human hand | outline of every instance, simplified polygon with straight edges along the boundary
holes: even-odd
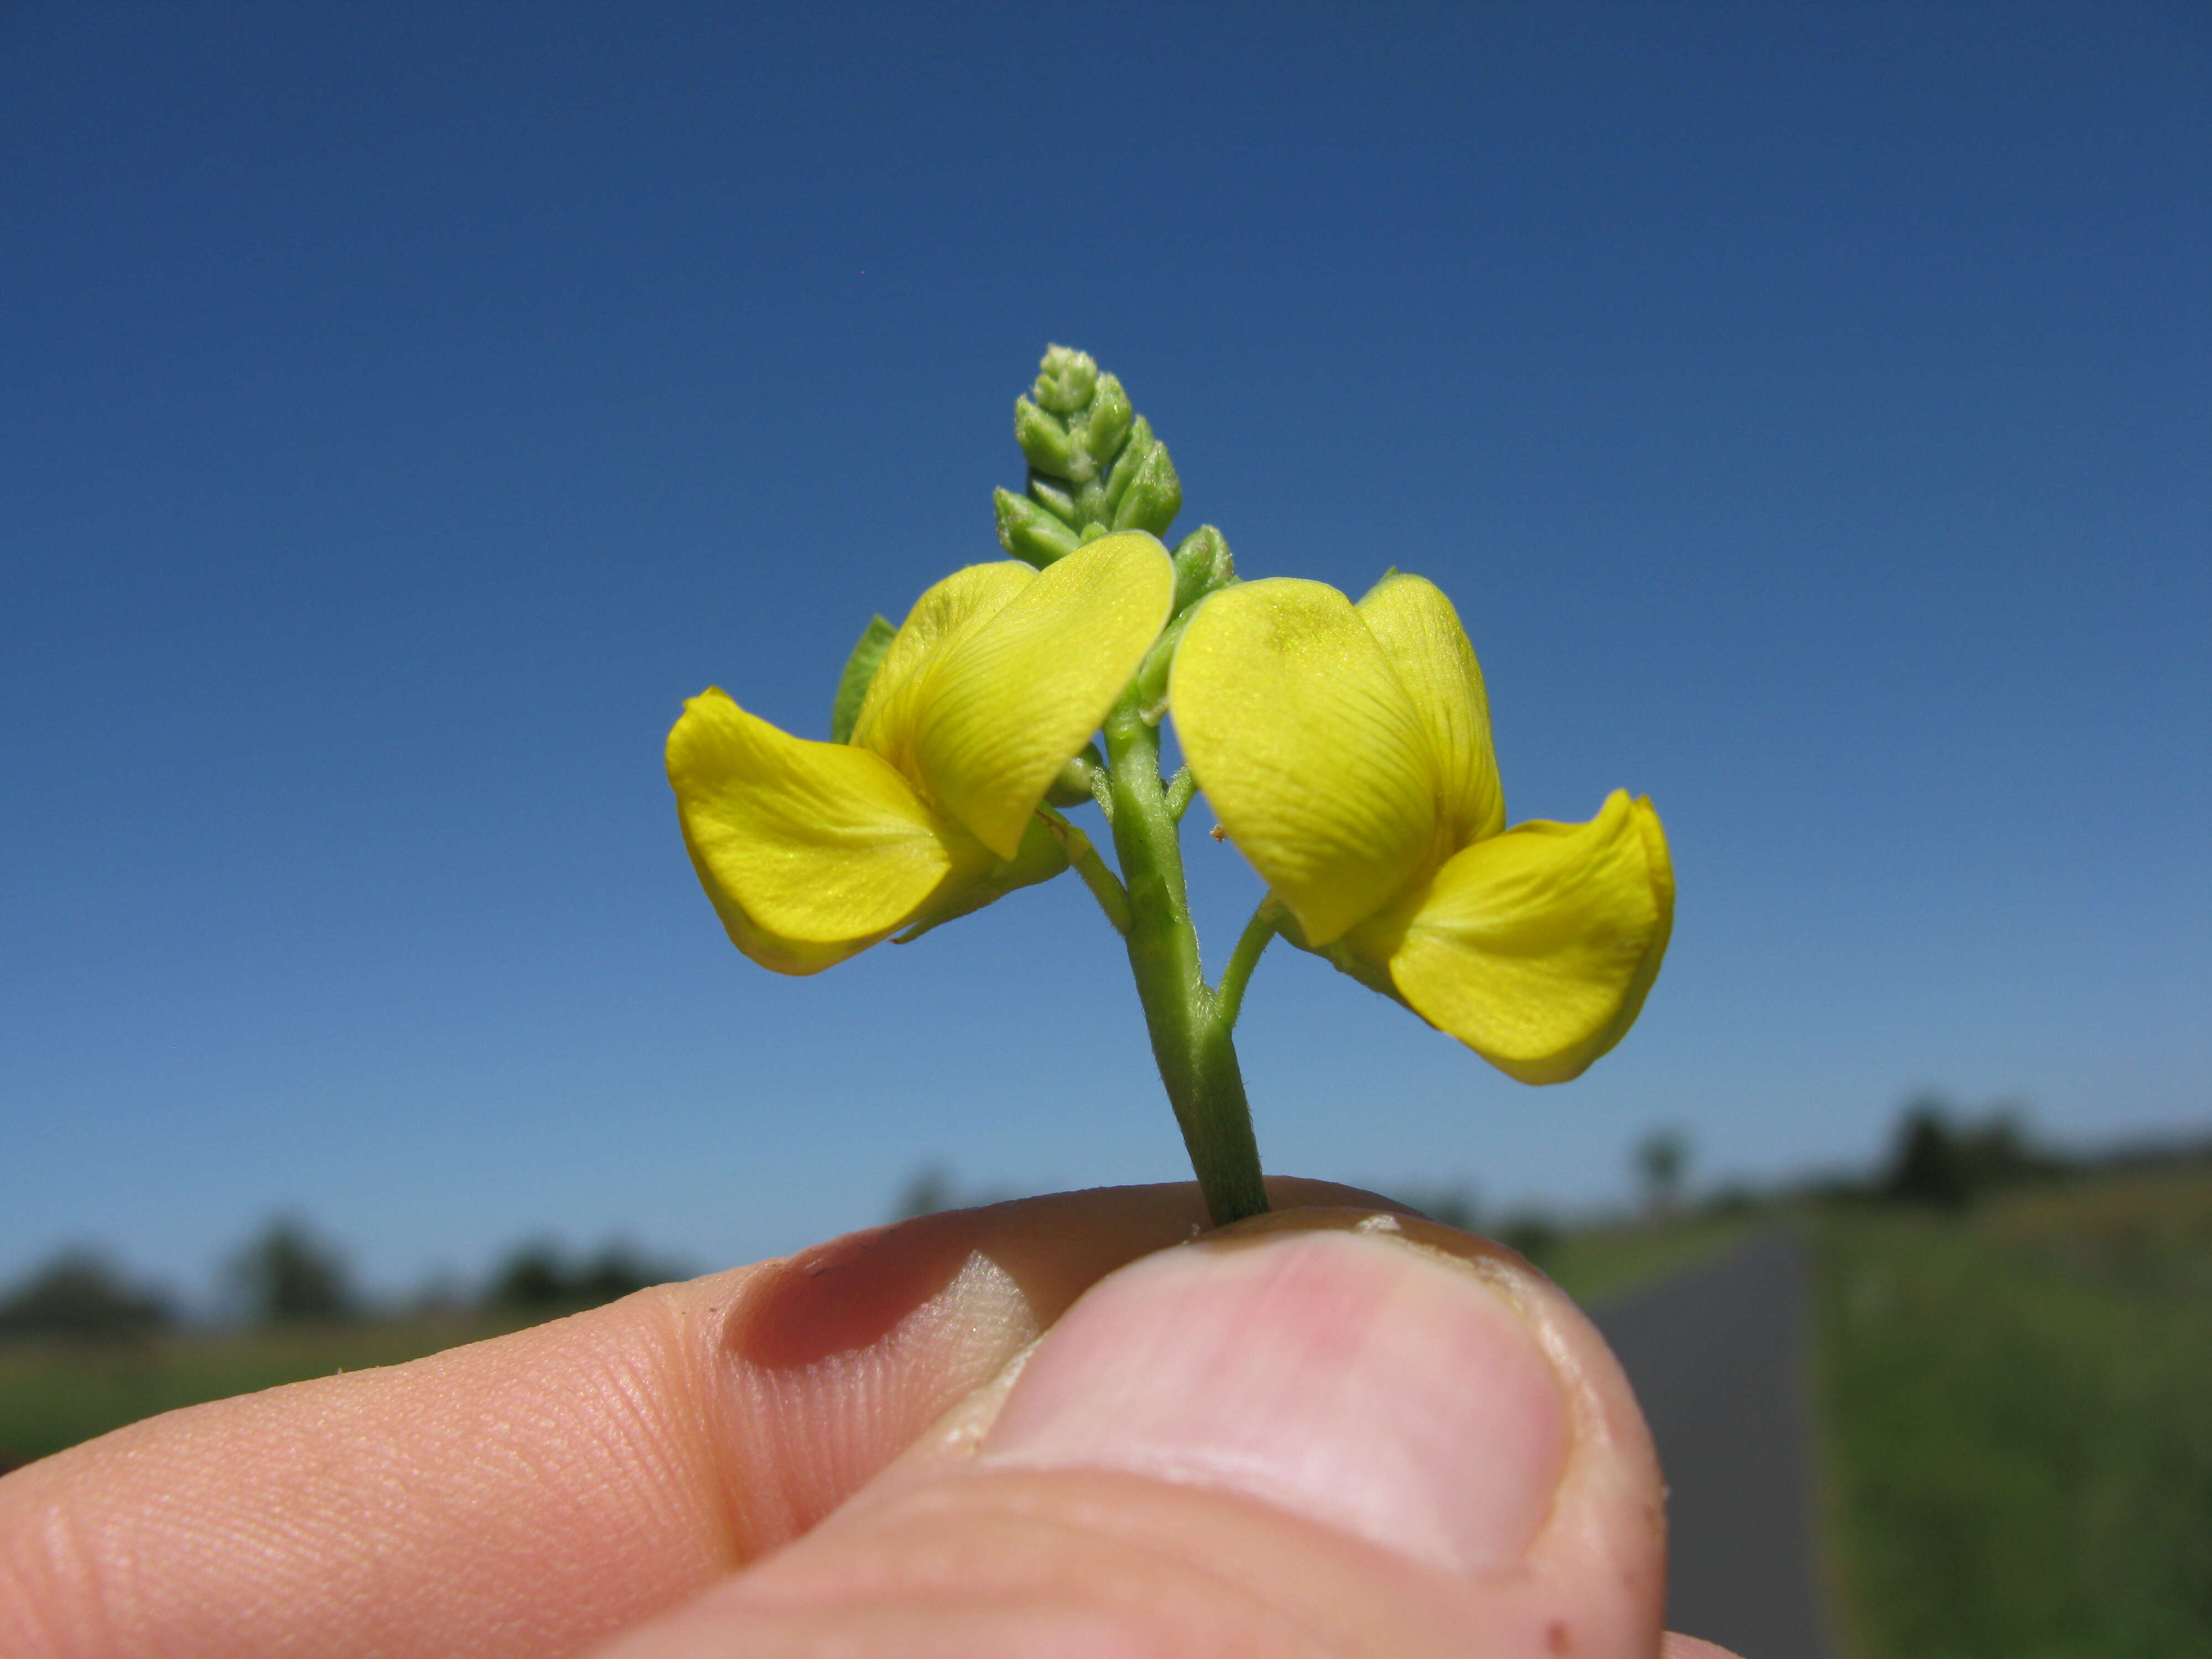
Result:
[[[1054,1656],[1482,1655],[1644,1659],[1659,1651],[1664,1581],[1663,1487],[1639,1412],[1610,1352],[1569,1299],[1506,1251],[1337,1186],[1276,1181],[1276,1212],[1184,1249],[1204,1218],[1192,1186],[1096,1190],[921,1218],[702,1279],[406,1365],[318,1380],[155,1418],[0,1479],[0,1651],[13,1659],[551,1656]],[[1700,1659],[1720,1650],[1668,1637],[1667,1659]]]

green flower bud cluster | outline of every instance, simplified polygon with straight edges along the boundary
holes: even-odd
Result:
[[[1101,372],[1089,354],[1054,344],[1048,348],[1032,391],[1016,400],[1015,435],[1030,465],[1026,496],[1000,488],[994,492],[999,539],[1008,553],[1041,568],[1104,534],[1133,529],[1162,537],[1181,507],[1181,486],[1166,447],[1133,407],[1118,378]],[[1209,524],[1187,536],[1172,555],[1176,582],[1170,623],[1139,670],[1137,682],[1146,720],[1156,725],[1165,711],[1167,678],[1177,642],[1198,601],[1237,580],[1226,540]]]
[[[1010,554],[1041,568],[1110,531],[1139,530],[1163,537],[1182,507],[1181,485],[1167,449],[1133,408],[1116,376],[1101,374],[1087,353],[1055,345],[1048,347],[1031,393],[1017,399],[1014,434],[1029,464],[1026,495],[1000,489],[994,493],[999,539]]]

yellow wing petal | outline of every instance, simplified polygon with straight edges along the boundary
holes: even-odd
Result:
[[[914,750],[927,669],[957,641],[991,618],[1036,577],[1033,568],[1011,560],[966,567],[929,587],[916,602],[889,647],[864,699],[849,741],[885,757],[911,782],[919,784],[921,776]]]
[[[1413,1009],[1522,1082],[1541,1084],[1571,1080],[1616,1043],[1632,1024],[1659,969],[1671,930],[1674,884],[1663,831],[1650,801],[1615,791],[1595,820],[1579,826],[1534,821],[1472,845],[1447,862],[1404,921],[1401,939],[1361,940],[1371,949],[1387,949],[1390,976]]]
[[[1126,532],[1099,538],[1046,567],[988,618],[949,639],[922,672],[915,695],[915,773],[925,793],[1001,858],[1015,858],[1036,808],[1056,774],[1093,734],[1167,620],[1175,580],[1165,548],[1147,533]]]
[[[1274,578],[1232,586],[1207,598],[1187,629],[1171,673],[1170,701],[1178,734],[1198,781],[1228,834],[1297,918],[1310,946],[1321,948],[1389,904],[1421,875],[1435,852],[1438,818],[1434,761],[1419,714],[1373,635],[1344,594],[1317,582]]]
[[[1413,699],[1435,751],[1449,848],[1454,851],[1504,830],[1506,811],[1493,748],[1483,677],[1468,636],[1449,599],[1428,580],[1395,573],[1382,579],[1356,607]]]
[[[738,948],[763,966],[794,975],[816,972],[859,951],[898,928],[945,885],[988,859],[959,845],[969,838],[937,818],[889,763],[865,749],[796,738],[742,709],[718,689],[689,700],[666,744],[666,765],[687,848],[703,885]]]

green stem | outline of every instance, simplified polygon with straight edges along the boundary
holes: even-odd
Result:
[[[1117,932],[1126,936],[1131,928],[1129,897],[1119,879],[1103,860],[1085,832],[1049,806],[1039,805],[1037,814],[1066,852],[1070,863],[1077,871]]]
[[[1133,690],[1109,714],[1105,727],[1113,801],[1112,835],[1126,884],[1130,920],[1126,942],[1157,1063],[1215,1225],[1265,1212],[1268,1208],[1249,1108],[1229,1026],[1217,1017],[1217,1000],[1203,979],[1196,935],[1188,910],[1176,824],[1159,776],[1159,733],[1141,717]]]
[[[1233,1027],[1239,1015],[1243,993],[1262,953],[1277,933],[1281,913],[1273,895],[1262,899],[1247,925],[1224,969],[1215,998],[1214,1018],[1225,1031]]]

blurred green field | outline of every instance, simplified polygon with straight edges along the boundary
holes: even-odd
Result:
[[[1575,1299],[1587,1307],[1625,1293],[1642,1283],[1686,1266],[1743,1239],[1757,1223],[1752,1215],[1711,1216],[1692,1214],[1668,1220],[1607,1224],[1576,1229],[1540,1242],[1508,1237]]]
[[[398,1363],[516,1328],[527,1321],[489,1316],[449,1316],[218,1334],[166,1334],[134,1340],[99,1344],[56,1340],[0,1345],[0,1468],[41,1456],[142,1418],[183,1406],[332,1373]]]
[[[1874,1209],[1834,1212],[1819,1224],[1821,1401],[1827,1439],[1829,1530],[1854,1659],[2108,1659],[2212,1653],[2212,1170],[2203,1166],[2084,1178],[1996,1195],[1960,1218]]]

